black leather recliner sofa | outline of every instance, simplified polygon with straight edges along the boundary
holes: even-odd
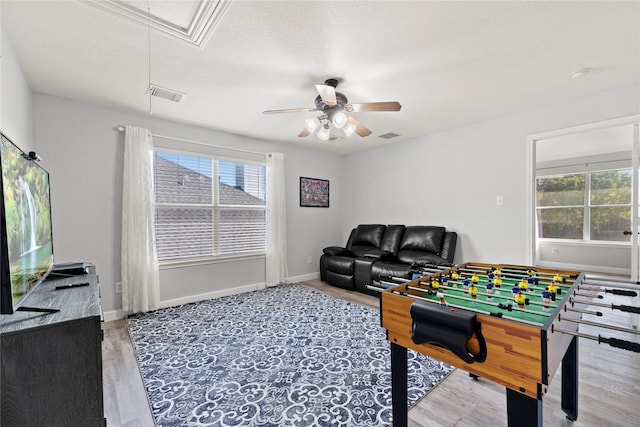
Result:
[[[370,294],[378,294],[369,290],[365,286],[386,276],[410,278],[414,271],[419,271],[421,266],[432,264],[439,265],[452,265],[457,241],[457,232],[446,231],[445,227],[435,226],[418,226],[363,224],[353,229],[345,247],[332,246],[324,249],[320,261],[320,274],[321,280],[338,287]]]

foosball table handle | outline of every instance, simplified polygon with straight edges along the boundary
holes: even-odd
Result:
[[[621,311],[633,313],[640,314],[640,307],[631,306],[627,305],[612,305],[612,309],[616,309]]]
[[[599,335],[598,340],[599,343],[604,343],[608,344],[613,347],[619,348],[635,352],[640,353],[640,343],[636,343],[626,340],[615,338],[611,338],[603,337]]]

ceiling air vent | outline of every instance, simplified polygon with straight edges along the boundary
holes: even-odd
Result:
[[[180,102],[186,94],[170,89],[165,88],[152,84],[149,88],[150,95],[161,98],[169,100],[175,102]]]
[[[379,138],[388,139],[386,140],[391,139],[399,136],[401,135],[391,132],[385,134],[379,135]]]

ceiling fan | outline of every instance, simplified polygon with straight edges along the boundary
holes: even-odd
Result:
[[[351,104],[343,93],[337,92],[338,79],[331,78],[326,80],[324,85],[315,85],[319,94],[315,99],[315,108],[298,108],[262,111],[266,114],[272,114],[298,112],[309,112],[320,111],[321,115],[311,119],[306,119],[305,128],[300,132],[299,137],[306,137],[319,128],[317,135],[320,139],[327,140],[331,137],[331,124],[335,128],[341,129],[345,136],[351,136],[354,132],[364,138],[373,132],[346,113],[356,112],[389,111],[400,111],[401,105],[397,102],[379,102]]]

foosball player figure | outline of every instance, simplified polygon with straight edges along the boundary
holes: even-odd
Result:
[[[448,276],[445,276],[441,278],[441,282],[444,287],[446,287],[448,284],[448,280],[449,280]]]
[[[501,269],[499,268],[495,268],[494,270],[494,274],[497,276],[501,276]]]
[[[527,280],[528,288],[531,293],[535,292],[535,287],[537,280],[537,279],[533,277],[529,277]]]
[[[463,290],[464,294],[468,294],[469,287],[470,283],[469,279],[467,279],[465,278],[462,283],[463,285]]]
[[[551,299],[552,301],[556,301],[556,295],[558,292],[558,287],[555,281],[552,281],[547,288],[551,295]]]
[[[445,298],[444,299],[444,294],[440,291],[439,290],[436,294],[437,297],[439,301],[439,304],[442,304],[447,305]]]
[[[500,288],[502,283],[502,278],[500,276],[496,276],[493,282],[496,288]]]
[[[511,290],[513,296],[517,295],[520,291],[520,289],[518,285],[514,285]]]
[[[432,279],[431,282],[431,286],[433,289],[440,290],[440,282],[436,279]]]
[[[456,280],[460,277],[458,272],[457,270],[453,270],[451,273],[451,278],[452,280]]]
[[[527,291],[528,285],[527,280],[523,278],[518,285],[520,291],[525,292]]]
[[[487,300],[491,300],[492,299],[493,289],[494,285],[490,279],[486,285],[486,294]]]
[[[519,293],[515,294],[514,299],[515,303],[517,304],[520,309],[523,309],[526,302],[526,298],[525,295],[522,294],[522,292],[517,292]]]
[[[471,280],[472,280],[472,283],[477,285],[479,281],[479,276],[475,273],[474,273]]]
[[[477,299],[478,290],[476,286],[472,283],[469,289],[469,293],[470,293],[472,299],[475,300]]]
[[[566,281],[566,279],[562,277],[559,273],[555,273],[557,274],[553,277],[553,281],[557,282],[558,283],[565,283]]]
[[[552,298],[552,294],[549,290],[549,287],[547,287],[542,291],[541,296],[543,302],[543,306],[544,310],[549,310],[550,308],[550,303]]]
[[[535,277],[537,274],[536,270],[530,269],[528,270],[527,271],[527,275],[530,277]]]

